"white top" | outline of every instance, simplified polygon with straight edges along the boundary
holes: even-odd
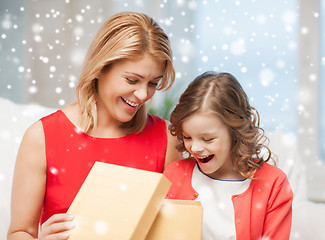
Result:
[[[202,240],[235,240],[236,236],[234,216],[234,209],[231,197],[236,194],[244,193],[248,188],[252,179],[238,180],[222,180],[214,179],[202,173],[196,164],[193,171],[192,182],[192,187],[199,193],[199,197],[196,200],[201,202],[203,207]]]

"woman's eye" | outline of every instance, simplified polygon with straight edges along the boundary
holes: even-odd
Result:
[[[183,135],[183,139],[186,140],[192,139],[190,138],[192,137],[188,137]]]
[[[155,87],[158,85],[158,82],[149,82],[149,85]]]
[[[127,82],[131,84],[133,84],[137,83],[137,80],[134,80],[126,77]]]

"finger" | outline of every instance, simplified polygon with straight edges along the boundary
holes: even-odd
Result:
[[[48,229],[48,230],[51,234],[56,233],[63,232],[73,229],[75,226],[75,222],[73,221],[66,221],[64,222],[60,222],[52,224],[46,228]]]
[[[75,222],[73,221],[65,221],[63,222],[56,222],[48,225],[42,226],[41,230],[39,235],[44,238],[47,239],[55,239],[57,238],[53,238],[54,236],[58,237],[59,235],[60,239],[64,239],[68,238],[67,233],[67,232],[75,227]],[[62,235],[62,236],[60,235],[61,233]],[[49,236],[50,236],[52,237],[48,237]]]
[[[56,215],[52,215],[47,221],[42,224],[42,228],[43,226],[45,227],[54,223],[59,222],[72,221],[74,217],[73,215],[69,214],[54,214]]]
[[[69,233],[67,232],[62,232],[60,233],[56,233],[42,237],[39,237],[38,240],[64,240],[69,239]]]

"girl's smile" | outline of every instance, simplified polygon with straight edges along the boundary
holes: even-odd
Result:
[[[232,163],[231,156],[232,139],[227,126],[223,123],[217,115],[211,111],[199,111],[190,116],[183,121],[182,125],[184,146],[190,154],[194,156],[199,165],[201,170],[207,175],[214,178],[229,180],[233,180],[238,178],[238,174],[235,170]]]
[[[200,162],[202,164],[207,164],[213,159],[214,155],[215,154],[210,154],[212,155],[204,156],[195,156],[196,160]]]

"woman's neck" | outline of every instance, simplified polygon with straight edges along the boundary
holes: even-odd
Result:
[[[101,138],[117,138],[126,136],[128,133],[127,129],[121,127],[121,123],[119,122],[114,122],[110,121],[104,117],[103,117],[99,115],[97,117],[97,125],[96,127],[89,130],[89,131],[85,132],[86,134],[92,137]],[[77,128],[81,129],[81,119],[82,119],[80,110],[77,104],[75,105],[71,105],[63,109],[62,110],[68,118]]]

